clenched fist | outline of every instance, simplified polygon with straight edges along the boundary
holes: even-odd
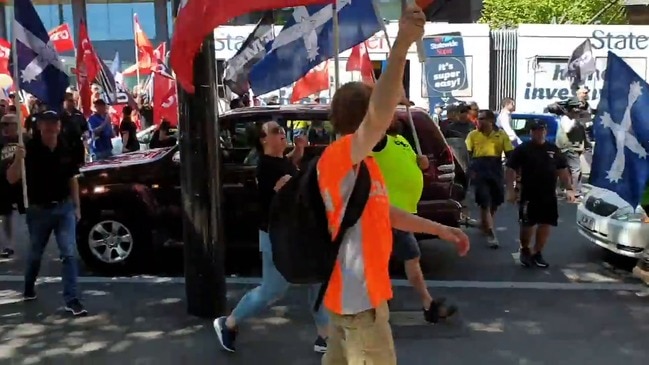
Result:
[[[399,21],[399,29],[397,39],[409,44],[411,44],[422,39],[424,33],[424,29],[426,18],[421,8],[416,5],[410,5],[403,10],[402,15]]]

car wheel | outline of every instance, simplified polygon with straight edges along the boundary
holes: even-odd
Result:
[[[77,243],[80,256],[89,268],[105,274],[121,273],[135,268],[151,245],[151,237],[149,232],[141,226],[141,222],[137,223],[125,215],[115,214],[104,214],[98,217],[92,218],[79,225]]]

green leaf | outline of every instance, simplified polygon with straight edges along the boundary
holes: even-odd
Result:
[[[488,24],[493,28],[506,28],[515,27],[521,24],[546,24],[553,23],[586,24],[592,20],[601,22],[603,24],[628,24],[623,0],[483,0],[482,16],[478,22]],[[614,4],[600,14],[601,11],[612,3]]]

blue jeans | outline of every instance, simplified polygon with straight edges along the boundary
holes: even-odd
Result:
[[[253,317],[258,314],[284,296],[290,285],[276,268],[273,260],[269,235],[265,232],[259,231],[260,250],[262,254],[262,281],[259,286],[245,294],[244,296],[233,310],[232,315],[237,322]],[[317,327],[322,328],[326,327],[328,323],[328,316],[322,304],[317,312],[312,312]],[[309,287],[308,295],[311,311],[321,285],[313,285]]]
[[[52,232],[55,236],[62,263],[63,296],[66,304],[78,298],[77,287],[78,268],[76,254],[76,223],[75,208],[70,200],[51,207],[31,206],[26,211],[26,220],[28,228],[30,245],[25,276],[25,290],[33,290],[40,268],[43,254]]]

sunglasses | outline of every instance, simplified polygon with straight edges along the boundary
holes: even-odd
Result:
[[[275,126],[268,129],[268,134],[276,135],[286,135],[285,129],[279,126]],[[266,137],[267,135],[267,133],[266,133],[262,131],[262,137]]]
[[[285,129],[279,126],[276,126],[271,128],[270,127],[269,132],[272,134],[280,135],[284,135],[286,134]]]

